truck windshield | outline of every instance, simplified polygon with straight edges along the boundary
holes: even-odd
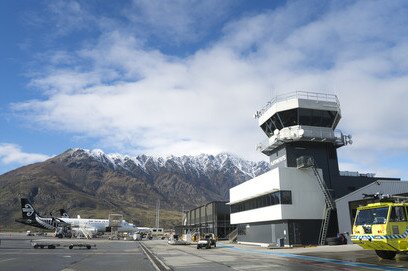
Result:
[[[375,208],[371,209],[359,210],[355,221],[355,225],[374,224],[385,224],[386,222],[389,207],[384,207],[382,208]]]

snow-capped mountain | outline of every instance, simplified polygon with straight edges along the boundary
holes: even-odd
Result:
[[[154,211],[157,200],[160,200],[163,217],[163,225],[175,225],[180,222],[180,210],[186,210],[216,200],[228,200],[229,188],[270,170],[268,162],[250,162],[228,153],[223,153],[216,155],[180,156],[182,157],[171,156],[164,158],[160,158],[143,155],[134,157],[118,154],[106,154],[100,150],[70,149],[63,153],[43,162],[30,165],[11,171],[0,176],[0,190],[2,194],[0,201],[3,211],[0,215],[0,220],[10,224],[14,216],[18,217],[20,197],[27,197],[42,208],[45,212],[49,212],[64,208],[75,214],[106,215],[113,211],[127,215],[140,224],[146,225],[154,220]]]
[[[67,151],[66,153],[71,155],[74,159],[76,157],[80,159],[86,156],[88,156],[100,162],[104,165],[115,170],[120,169],[132,172],[134,171],[136,167],[147,173],[151,170],[159,170],[163,168],[178,170],[182,172],[186,173],[194,169],[197,173],[206,175],[209,171],[236,170],[252,178],[269,170],[269,164],[266,162],[256,162],[244,160],[233,154],[223,153],[216,155],[201,154],[197,156],[183,156],[179,157],[175,156],[169,156],[165,158],[142,155],[133,157],[116,153],[106,154],[101,150],[97,149],[91,150],[75,148]]]

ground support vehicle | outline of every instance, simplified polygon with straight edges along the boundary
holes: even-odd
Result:
[[[175,234],[171,235],[171,236],[168,241],[168,244],[173,245],[189,245],[190,243],[183,240],[178,236],[178,235]]]
[[[379,200],[379,202],[367,204],[367,205],[358,207],[353,227],[353,233],[350,237],[352,242],[360,246],[365,249],[374,250],[378,256],[384,259],[392,259],[399,253],[408,253],[408,222],[407,218],[408,198],[399,196],[380,196],[376,194]]]
[[[91,246],[96,247],[96,246],[94,243],[93,245],[89,243],[72,243],[68,245],[69,250],[70,249],[73,249],[75,247],[86,247],[84,248],[90,249],[93,247]]]
[[[72,238],[73,234],[72,232],[71,225],[70,225],[66,223],[59,223],[60,225],[56,227],[54,235],[59,238]]]
[[[204,248],[210,249],[212,246],[215,247],[216,247],[216,239],[214,235],[215,234],[210,233],[209,234],[205,234],[204,238],[199,240],[197,244],[197,249]]]
[[[41,248],[41,249],[46,248],[50,249],[54,249],[59,246],[61,245],[59,244],[54,242],[40,241],[34,241],[36,242],[31,242],[31,244],[35,250],[36,249]]]
[[[43,249],[43,248],[54,249],[57,247],[61,246],[61,244],[54,241],[49,241],[45,240],[43,241],[37,240],[35,241],[31,241],[31,245],[36,249],[40,248]],[[83,247],[89,249],[93,248],[91,247],[96,247],[96,245],[85,242],[78,242],[74,243],[66,243],[62,246],[67,247],[70,249],[72,249],[75,247]]]

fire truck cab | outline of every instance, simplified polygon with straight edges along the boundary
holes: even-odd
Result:
[[[350,237],[352,242],[360,246],[365,249],[374,250],[378,256],[384,259],[394,259],[397,253],[408,253],[408,224],[407,217],[408,199],[407,197],[383,195],[376,194],[371,196],[379,198],[379,202],[367,204],[367,205],[358,207],[353,227],[353,233]]]

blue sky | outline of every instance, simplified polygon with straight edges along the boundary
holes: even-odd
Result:
[[[405,1],[132,1],[0,1],[0,59],[0,173],[56,155],[71,147],[78,147],[134,155],[143,153],[158,156],[226,152],[232,152],[252,161],[267,158],[255,151],[255,145],[266,138],[251,116],[274,95],[300,90],[337,94],[341,103],[343,117],[338,128],[353,135],[354,144],[339,149],[340,166],[342,170],[374,172],[378,175],[408,178],[408,133],[406,104],[408,100],[408,5]]]

